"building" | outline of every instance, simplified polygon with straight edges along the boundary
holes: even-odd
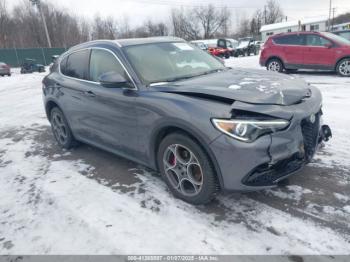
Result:
[[[344,23],[336,25],[333,25],[331,29],[331,31],[336,31],[334,32],[339,31],[350,30],[350,22],[346,23]]]
[[[267,25],[262,26],[260,30],[262,38],[262,41],[266,41],[268,37],[272,35],[286,32],[307,31],[325,31],[327,30],[327,26],[328,18],[326,17],[318,17],[316,18],[310,18],[302,19],[298,21],[289,21],[283,22]]]

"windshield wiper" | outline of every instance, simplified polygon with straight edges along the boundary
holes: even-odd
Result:
[[[164,80],[159,82],[155,82],[148,85],[150,86],[154,86],[166,84],[171,82],[175,82],[178,81],[192,78],[204,75],[206,75],[214,73],[223,71],[225,69],[215,69],[213,70],[207,71],[199,74],[186,76],[181,76]]]

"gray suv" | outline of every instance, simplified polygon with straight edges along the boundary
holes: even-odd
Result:
[[[61,147],[68,148],[77,145],[78,141],[104,149],[159,171],[172,192],[176,197],[193,204],[203,204],[209,202],[218,191],[249,191],[274,187],[280,181],[302,169],[313,157],[319,144],[332,136],[329,127],[322,124],[322,100],[320,91],[304,82],[285,75],[259,70],[229,69],[209,54],[180,39],[166,37],[109,41],[105,40],[89,42],[73,47],[57,59],[50,73],[43,81],[43,91],[46,114],[51,123],[54,136]]]

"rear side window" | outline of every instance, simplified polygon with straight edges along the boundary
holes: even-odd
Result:
[[[303,37],[302,35],[292,34],[294,35],[289,35],[281,36],[273,38],[273,40],[276,44],[283,45],[303,45]]]
[[[306,44],[309,46],[325,46],[326,44],[330,44],[332,43],[328,40],[318,35],[315,35],[311,34],[306,36]]]
[[[87,80],[89,71],[88,69],[89,67],[89,59],[90,51],[88,50],[81,50],[83,51],[78,51],[69,55],[66,63],[66,67],[64,71],[62,71],[62,63],[61,66],[61,72],[66,75],[70,77]]]
[[[218,45],[217,43],[218,47],[226,48],[226,45],[225,40],[221,39],[219,40],[218,41]]]
[[[90,80],[95,82],[99,82],[99,78],[102,74],[107,73],[115,72],[121,75],[126,79],[128,79],[128,77],[125,71],[120,63],[115,57],[114,55],[107,51],[98,49],[94,49],[91,51],[90,68]]]

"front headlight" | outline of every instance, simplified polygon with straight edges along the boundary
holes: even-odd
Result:
[[[229,120],[221,119],[212,119],[214,126],[219,130],[228,135],[241,141],[247,142],[251,142],[255,140],[262,135],[274,132],[285,129],[289,125],[289,121],[285,120],[245,120],[233,119]]]

